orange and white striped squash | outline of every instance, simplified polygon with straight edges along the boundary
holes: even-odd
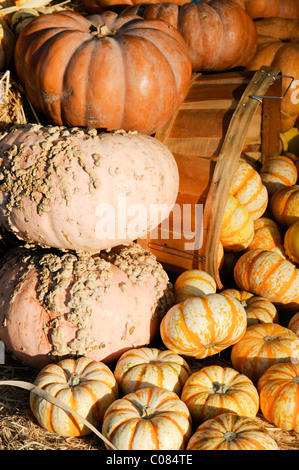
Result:
[[[245,310],[239,301],[229,295],[216,293],[202,296],[192,297],[182,302],[171,307],[163,318],[160,325],[160,333],[162,341],[167,348],[179,354],[186,356],[191,356],[198,359],[210,356],[216,354],[240,340],[244,334],[247,326]]]
[[[275,220],[279,223],[282,228],[287,228],[294,223],[299,220],[299,185],[294,185],[292,186],[285,186],[276,191],[272,197],[270,201],[270,210]]]
[[[96,427],[102,424],[105,411],[112,402],[118,398],[118,386],[115,378],[111,370],[104,363],[95,361],[83,356],[77,359],[64,359],[57,363],[49,364],[42,369],[37,376],[34,384],[60,400],[76,411],[84,418]],[[33,413],[39,424],[45,429],[51,432],[64,436],[82,436],[93,432],[75,417],[42,398],[31,392],[30,395],[30,406]]]
[[[275,304],[291,305],[295,307],[299,302],[299,271],[294,264],[272,251],[260,250],[256,249],[245,253],[239,258],[235,266],[234,273],[235,281],[239,289],[251,292],[258,296],[260,296]]]
[[[159,387],[153,388],[144,388],[128,394],[123,397],[118,399],[111,404],[105,413],[102,430],[102,434],[119,450],[180,450],[184,449],[192,433],[192,421],[190,413],[186,405],[175,393]]]
[[[247,162],[243,160],[240,160],[230,189],[230,194],[237,198],[240,204],[246,207],[253,220],[254,220],[262,216],[267,207],[268,201],[268,192],[262,181],[260,174]]]
[[[288,326],[288,328],[294,332],[298,337],[299,335],[299,311],[293,315],[289,321]]]
[[[267,217],[262,217],[254,221],[254,236],[252,241],[245,251],[256,249],[261,249],[275,252],[285,257],[283,242],[283,230],[276,221]]]
[[[250,378],[253,382],[257,382],[266,370],[272,365],[279,362],[289,362],[293,357],[295,361],[298,354],[298,339],[294,332],[276,323],[260,323],[248,327],[245,334],[240,341],[233,345],[231,352],[231,363],[236,370]]]
[[[190,439],[187,446],[187,450],[279,450],[278,445],[266,430],[255,418],[240,416],[234,413],[224,413],[206,421],[200,425]]]
[[[196,269],[191,269],[183,272],[179,275],[174,284],[174,288],[175,304],[183,301],[190,297],[200,295],[212,293],[216,293],[217,286],[215,281],[211,275],[206,272],[202,270]]]
[[[264,185],[267,189],[270,197],[271,198],[275,192],[282,187],[287,186],[291,186],[296,184],[298,176],[298,172],[296,166],[292,160],[286,156],[282,155],[267,158],[260,170],[261,179]]]
[[[256,388],[249,378],[230,367],[222,367],[218,365],[213,365],[205,367],[194,373],[188,378],[183,388],[181,398],[186,403],[191,414],[193,424],[199,424],[220,414],[227,412],[233,412],[243,416],[255,417],[259,409],[259,396]]]
[[[285,233],[284,238],[284,248],[285,252],[289,259],[293,261],[297,264],[299,264],[299,220],[290,226],[289,226]]]
[[[224,250],[233,251],[243,251],[252,241],[254,234],[254,222],[246,207],[241,204],[233,195],[229,194],[226,204],[220,234],[220,240],[223,246]]]
[[[267,420],[281,429],[288,431],[294,430],[299,433],[299,414],[298,410],[299,400],[299,363],[287,362],[289,363],[281,363],[272,365],[263,375],[259,380],[257,386],[260,398],[260,406],[262,413]]]
[[[189,366],[183,357],[168,350],[160,350],[156,348],[143,347],[141,348],[134,348],[127,351],[118,359],[114,370],[114,374],[121,392],[124,394],[132,393],[141,388],[152,387],[157,387],[164,388],[180,395],[183,386],[191,373]]]

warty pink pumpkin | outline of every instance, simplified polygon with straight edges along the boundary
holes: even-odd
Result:
[[[83,355],[95,360],[110,363],[115,360],[128,349],[145,345],[157,337],[161,319],[173,302],[173,292],[166,273],[154,255],[144,250],[136,243],[96,254],[68,252],[52,252],[38,248],[30,249],[18,247],[10,253],[0,272],[0,338],[17,359],[33,367],[40,368],[51,362],[70,356],[75,357]]]
[[[171,152],[161,143],[153,137],[132,132],[100,133],[95,130],[29,124],[23,126],[19,126],[4,135],[0,142],[0,223],[21,239],[39,245],[71,250],[96,251],[141,238],[168,216],[176,200],[178,190],[179,176],[176,162]]]

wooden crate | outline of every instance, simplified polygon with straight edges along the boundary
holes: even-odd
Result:
[[[176,272],[186,269],[203,269],[214,277],[219,288],[222,286],[218,268],[218,253],[220,229],[229,190],[241,155],[246,157],[249,162],[258,167],[267,157],[279,154],[280,148],[280,109],[281,99],[272,97],[281,97],[281,87],[280,70],[270,67],[265,67],[255,72],[241,71],[204,75],[198,74],[194,75],[189,91],[183,103],[167,124],[157,132],[155,137],[166,145],[174,155],[178,166],[180,177],[179,191],[176,204],[168,219],[144,238],[137,241],[145,248],[149,249],[166,268]]]

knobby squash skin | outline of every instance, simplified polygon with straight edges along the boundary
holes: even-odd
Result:
[[[39,16],[33,20],[20,32],[15,49],[15,66],[17,74],[33,106],[38,110],[53,124],[103,129],[110,131],[122,129],[126,131],[134,130],[146,134],[154,134],[171,116],[184,100],[189,88],[192,70],[191,61],[184,41],[176,29],[170,25],[160,20],[144,20],[135,16],[119,20],[117,15],[107,24],[96,25],[78,13],[67,10]]]

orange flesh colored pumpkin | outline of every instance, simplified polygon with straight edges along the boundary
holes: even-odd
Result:
[[[253,418],[241,416],[234,413],[225,413],[202,423],[197,429],[189,441],[187,446],[187,450],[278,450],[279,448],[276,442],[259,422]]]
[[[297,0],[244,0],[246,10],[251,17],[254,18],[280,17],[287,18],[299,18],[299,5]]]
[[[210,356],[216,354],[240,340],[246,331],[246,314],[245,310],[239,301],[229,295],[215,294],[193,297],[171,307],[163,318],[160,325],[160,335],[165,346],[169,349],[179,354],[194,357],[198,359]]]
[[[241,204],[235,197],[229,194],[226,204],[220,234],[220,240],[223,246],[224,250],[240,252],[244,250],[251,242],[254,236],[254,222],[246,207]]]
[[[267,189],[270,199],[277,189],[279,189],[284,186],[291,186],[296,184],[298,176],[298,172],[295,164],[290,158],[286,156],[281,155],[267,158],[259,172],[263,183]]]
[[[298,361],[299,355],[298,338],[294,332],[276,323],[260,323],[248,327],[244,336],[237,343],[233,345],[231,352],[231,361],[233,366],[236,370],[250,378],[256,384],[260,378],[267,369],[273,364],[283,362],[290,362],[292,359]]]
[[[181,302],[192,296],[207,294],[212,293],[216,293],[217,286],[215,280],[209,274],[202,270],[195,269],[191,269],[185,271],[179,275],[174,284],[175,303]]]
[[[286,230],[284,238],[284,246],[285,252],[289,259],[293,261],[297,264],[299,264],[299,220],[293,224]]]
[[[185,449],[186,444],[190,437],[192,432],[190,412],[184,402],[173,392],[157,387],[153,388],[144,388],[128,394],[123,397],[116,400],[108,408],[104,416],[102,431],[103,435],[119,450],[178,450]]]
[[[257,386],[260,398],[260,407],[263,414],[266,419],[281,429],[289,431],[293,430],[298,433],[299,431],[299,363],[290,362],[286,363],[273,364],[263,375],[259,380]]]
[[[116,7],[123,6],[137,5],[144,2],[143,0],[83,0],[84,6],[87,12],[92,13],[99,13],[103,10],[107,10],[112,9]],[[191,2],[190,0],[173,0],[174,4],[180,5]],[[150,3],[158,3],[158,0],[154,0]]]
[[[186,404],[191,413],[193,423],[197,425],[220,414],[227,412],[234,412],[242,416],[256,417],[259,407],[259,398],[257,390],[250,379],[244,375],[229,367],[224,367],[213,365],[205,367],[194,373],[187,379],[182,391],[181,398]]]
[[[276,221],[271,219],[267,217],[262,217],[254,221],[254,235],[253,239],[249,245],[246,249],[246,251],[257,249],[261,249],[269,251],[273,251],[279,254],[285,258],[285,254],[283,244],[283,230]]]
[[[76,411],[83,417],[89,420],[93,425],[97,427],[101,425],[103,420],[104,414],[109,405],[118,398],[118,386],[112,371],[103,363],[94,361],[85,357],[77,359],[65,359],[56,364],[50,364],[42,369],[35,380],[34,384],[60,400]],[[36,419],[43,428],[51,432],[64,436],[82,436],[91,433],[91,430],[87,427],[75,417],[31,392],[30,395],[30,407]]]

